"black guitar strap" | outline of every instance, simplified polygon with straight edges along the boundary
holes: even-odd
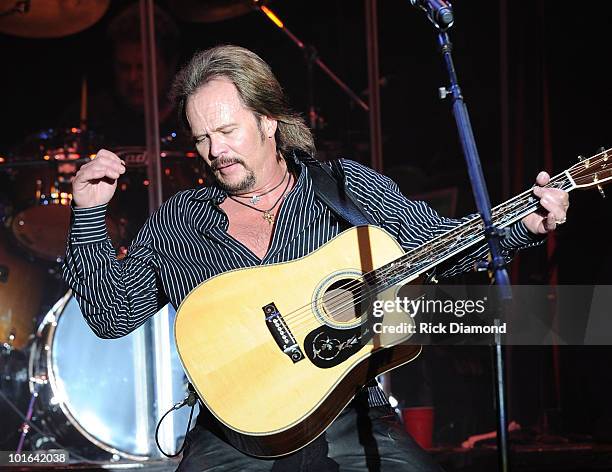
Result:
[[[368,225],[378,225],[378,223],[367,213],[354,195],[345,187],[345,176],[342,168],[338,160],[333,160],[329,162],[331,166],[331,170],[314,159],[310,158],[301,160],[307,165],[313,184],[313,189],[317,197],[324,203],[342,220],[346,222],[351,226]]]
[[[365,210],[354,195],[346,188],[344,172],[338,160],[329,161],[331,170],[316,160],[310,157],[302,157],[301,161],[306,164],[313,183],[314,194],[333,211],[341,220],[346,222],[349,226],[372,225],[381,226]],[[384,393],[378,388],[375,380],[371,380],[364,387],[358,397],[371,406],[388,405],[388,401]]]

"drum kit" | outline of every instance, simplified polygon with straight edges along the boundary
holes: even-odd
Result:
[[[0,415],[3,419],[0,437],[0,450],[14,450],[27,439],[25,446],[34,449],[56,448],[60,444],[84,460],[126,459],[141,460],[160,455],[151,441],[155,424],[145,401],[148,372],[142,359],[144,334],[138,332],[117,340],[99,340],[85,323],[75,299],[70,292],[60,297],[64,289],[58,278],[70,223],[71,181],[81,165],[93,158],[104,140],[92,132],[75,128],[43,130],[30,137],[12,153],[0,158],[0,264]],[[113,149],[126,163],[127,171],[118,182],[117,193],[108,211],[107,226],[110,237],[120,256],[139,223],[146,218],[147,198],[147,157],[143,147],[128,146]],[[163,189],[166,197],[180,190],[202,185],[204,178],[195,152],[164,149],[161,154]],[[172,352],[170,396],[174,402],[182,400],[186,392],[186,381],[170,335],[167,340]],[[185,433],[186,417],[177,415],[174,439],[168,449],[176,450],[176,440]],[[49,311],[43,307],[58,298]]]
[[[107,229],[120,257],[147,215],[149,178],[147,174],[148,157],[144,148],[136,146],[109,146],[101,135],[82,127],[44,129],[29,137],[8,154],[0,156],[0,330],[0,450],[67,449],[78,462],[126,460],[140,461],[161,457],[154,441],[155,427],[163,412],[187,395],[187,383],[174,345],[171,329],[172,312],[167,309],[154,317],[167,319],[170,329],[164,339],[151,338],[151,322],[119,340],[99,340],[85,323],[75,298],[65,288],[59,279],[70,224],[72,195],[71,183],[80,166],[94,158],[98,148],[109,147],[125,161],[127,172],[119,178],[116,194],[108,208]],[[162,138],[160,156],[163,194],[166,198],[178,191],[204,184],[204,176],[195,152],[180,150],[173,133]],[[188,411],[181,410],[165,420],[160,429],[162,446],[166,452],[176,452],[186,431]],[[150,351],[169,351],[168,361],[159,365],[151,359]]]

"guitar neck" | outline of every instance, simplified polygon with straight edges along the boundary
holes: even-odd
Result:
[[[382,290],[411,279],[428,271],[446,260],[479,243],[485,239],[483,221],[479,214],[471,217],[456,227],[442,234],[430,241],[408,252],[401,257],[371,273],[376,278],[376,284]],[[499,228],[508,227],[539,208],[539,199],[533,196],[532,190],[530,189],[497,206],[492,209],[492,220],[495,226]],[[575,182],[567,170],[552,178],[546,187],[571,191],[576,187]]]

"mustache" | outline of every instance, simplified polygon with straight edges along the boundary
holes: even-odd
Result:
[[[210,164],[211,170],[215,171],[222,167],[225,167],[234,164],[238,163],[239,164],[244,165],[244,163],[242,159],[236,158],[219,158],[214,161]]]

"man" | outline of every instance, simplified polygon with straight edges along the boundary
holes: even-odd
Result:
[[[221,46],[196,54],[175,79],[173,90],[180,111],[192,133],[196,147],[210,172],[213,185],[177,193],[150,217],[133,242],[125,259],[117,262],[104,227],[105,206],[113,196],[117,180],[125,171],[122,161],[110,151],[100,150],[96,159],[82,167],[73,182],[74,214],[64,275],[79,300],[85,318],[99,337],[121,337],[139,326],[168,300],[176,307],[201,282],[217,274],[237,268],[287,261],[306,255],[339,233],[347,225],[315,197],[306,159],[298,156],[315,153],[312,135],[298,114],[290,109],[281,88],[266,63],[251,51],[233,46]],[[440,469],[400,428],[380,389],[371,386],[364,389],[323,435],[296,453],[274,461],[248,457],[224,442],[212,416],[204,410],[191,434],[179,470],[394,470],[431,471]],[[408,201],[390,179],[352,161],[342,160],[346,190],[354,195],[372,219],[394,236],[406,250],[416,247],[461,222],[440,217],[422,202]],[[544,210],[544,216],[533,214],[512,227],[510,235],[501,242],[506,257],[517,248],[536,244],[540,237],[565,220],[569,197],[563,191],[534,187]],[[481,247],[458,260],[444,275],[470,269],[475,260],[486,256],[486,247]],[[544,186],[550,177],[541,172],[536,183]]]
[[[135,3],[121,10],[109,23],[106,34],[109,56],[108,60],[112,73],[107,83],[95,88],[88,101],[88,128],[104,137],[105,142],[117,146],[130,146],[143,145],[145,141],[144,92],[144,70],[142,46],[141,41],[139,4]],[[160,129],[160,137],[165,137],[176,131],[179,124],[175,111],[167,96],[179,62],[180,31],[173,18],[157,5],[154,10],[156,54],[156,80]],[[73,126],[79,116],[80,103],[75,103],[64,112],[62,120],[66,126]]]
[[[106,48],[109,54],[106,60],[112,75],[98,85],[94,82],[87,103],[87,127],[97,137],[98,143],[104,142],[105,146],[143,149],[146,140],[145,117],[144,71],[139,4],[136,2],[122,9],[110,21],[106,30]],[[167,96],[179,62],[180,31],[172,17],[161,8],[155,5],[154,12],[156,52],[156,80],[158,103],[159,133],[162,151],[184,151],[190,148],[190,141],[176,135],[180,125],[175,109]],[[148,203],[147,188],[143,183],[147,178],[143,167],[132,166],[130,173],[122,178],[120,184],[121,191],[115,196],[109,215],[118,227],[120,237],[115,243],[126,246],[133,238],[148,216],[147,207]],[[163,193],[167,198],[179,190],[184,190],[195,185],[196,175],[189,159],[171,161],[172,174],[163,178]],[[69,128],[77,124],[82,103],[78,102],[69,106],[60,119],[61,126]]]

